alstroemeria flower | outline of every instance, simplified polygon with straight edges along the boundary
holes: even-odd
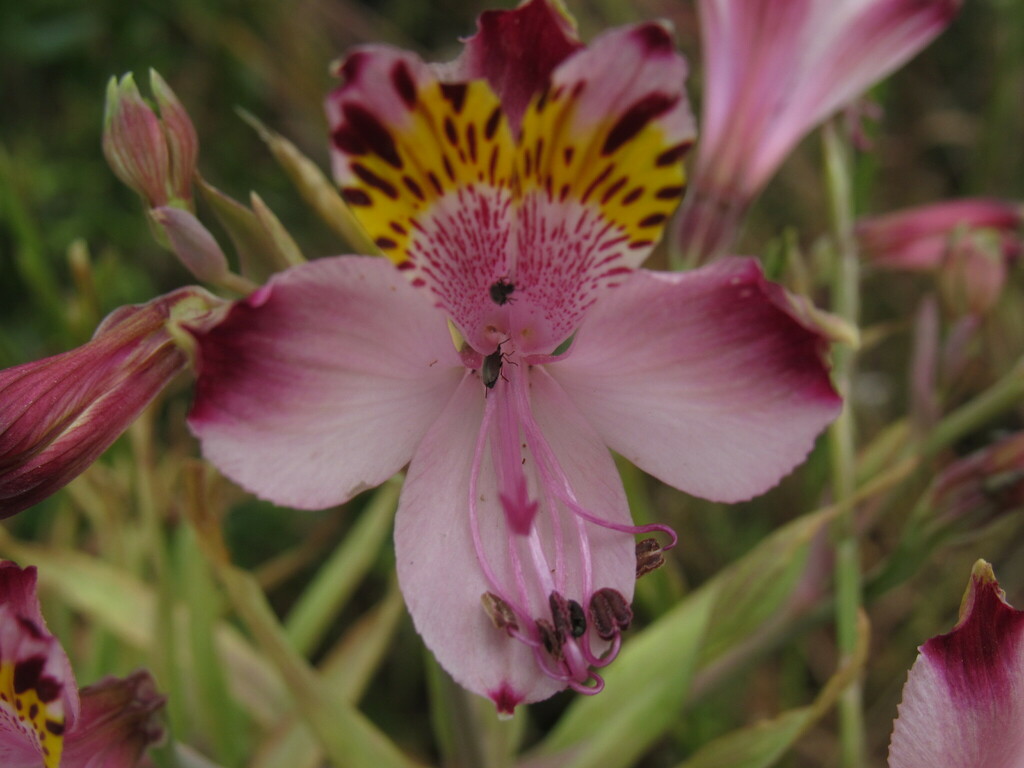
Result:
[[[111,678],[78,691],[65,650],[46,628],[36,593],[36,568],[22,569],[12,562],[0,561],[0,765],[6,768],[135,768],[146,747],[162,735],[162,729],[153,718],[163,703],[147,672],[138,672],[121,681]]]
[[[683,86],[686,70],[664,25],[652,23],[614,30],[582,48],[566,20],[544,0],[532,0],[514,11],[487,13],[457,62],[433,68],[412,54],[381,46],[360,48],[339,68],[346,82],[328,97],[336,175],[366,229],[397,266],[368,256],[321,259],[277,275],[197,339],[198,392],[190,422],[208,458],[245,487],[278,503],[309,509],[341,503],[410,464],[395,523],[399,581],[417,629],[443,666],[466,688],[491,698],[503,713],[567,687],[590,693],[601,689],[597,668],[613,660],[629,619],[635,577],[658,563],[658,543],[633,544],[635,529],[609,447],[675,487],[728,502],[762,493],[803,458],[840,406],[822,361],[825,338],[798,318],[787,294],[766,281],[753,260],[729,260],[687,275],[639,271],[683,189],[680,159],[694,134]]]
[[[792,149],[813,128],[908,60],[945,28],[958,10],[961,0],[699,0],[705,88],[695,174],[679,223],[680,247],[703,259],[726,252],[738,230],[743,214]]]
[[[185,368],[188,358],[171,337],[175,324],[188,321],[192,326],[222,302],[201,288],[183,288],[142,305],[121,307],[102,322],[89,342],[74,350],[0,371],[0,517],[8,517],[46,498],[82,472],[119,436],[172,378]]]
[[[1024,763],[1024,630],[1024,613],[1008,605],[989,564],[978,560],[960,610],[960,621],[950,633],[935,637],[921,646],[905,686],[889,749],[889,768],[1020,768]]]
[[[975,198],[945,201],[861,219],[856,225],[856,234],[864,259],[881,268],[938,274],[943,296],[953,308],[972,314],[984,314],[998,299],[1007,278],[1008,266],[1024,252],[1024,206],[1004,200]]]

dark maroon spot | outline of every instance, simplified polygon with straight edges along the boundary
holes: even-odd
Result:
[[[570,165],[574,154],[574,148],[570,146],[563,149],[563,158],[566,165]]]
[[[641,99],[630,107],[622,117],[618,120],[609,133],[602,150],[603,155],[610,155],[635,136],[651,121],[672,108],[678,101],[678,95],[652,93]]]
[[[677,163],[684,157],[692,145],[692,141],[684,141],[662,152],[656,159],[656,166],[665,166]]]
[[[408,176],[403,176],[403,183],[416,198],[422,201],[426,199],[425,198],[421,188],[415,180]]]
[[[392,83],[396,91],[408,108],[413,108],[416,102],[416,87],[406,64],[404,61],[397,61],[393,68],[391,75]]]
[[[64,732],[65,728],[64,724],[53,720],[47,720],[45,724],[47,731],[57,736],[61,736]]]
[[[37,704],[33,703],[30,707],[28,712],[28,716],[30,720],[34,720],[38,714],[39,710]]]
[[[367,60],[367,55],[362,52],[358,52],[349,56],[342,65],[340,69],[340,75],[347,81],[352,81],[357,78]]]
[[[550,99],[552,103],[556,102],[563,94],[565,90],[564,84],[563,84],[556,87],[552,94]]]
[[[591,183],[586,189],[581,198],[581,202],[585,203],[591,194],[595,191],[596,187],[602,183],[613,171],[614,165],[610,164],[602,170],[602,171]]]
[[[392,221],[390,224],[391,229],[398,234],[403,236],[407,235],[407,231],[402,225],[397,222]]]
[[[546,105],[548,100],[550,87],[549,86],[544,88],[538,99],[536,104],[535,111],[538,114],[542,112]]]
[[[458,145],[458,135],[453,121],[450,116],[446,116],[444,122],[444,132],[447,140],[452,146],[457,147]]]
[[[623,206],[629,205],[636,201],[642,194],[645,189],[642,187],[636,187],[624,196],[621,202]]]
[[[375,244],[380,248],[384,250],[388,250],[393,249],[397,247],[397,242],[389,238],[381,236],[375,239]]]
[[[398,191],[392,184],[364,166],[359,163],[353,163],[351,167],[354,174],[369,186],[379,190],[391,199],[398,199]]]
[[[32,637],[35,639],[43,639],[44,635],[42,631],[35,622],[28,618],[20,616],[19,615],[18,620],[20,627]]]
[[[454,171],[450,162],[447,156],[442,156],[443,161],[444,169],[447,175],[452,182],[456,181],[456,177]]]
[[[627,183],[627,177],[621,177],[607,188],[603,194],[601,200],[601,204],[607,204],[618,191]]]
[[[579,80],[573,87],[571,94],[571,98],[576,99],[582,92],[587,84],[585,80]]]
[[[631,249],[636,250],[649,247],[654,244],[652,240],[638,240],[630,243],[628,247]]]
[[[466,84],[460,83],[441,83],[441,90],[443,97],[451,103],[456,114],[461,112],[465,103],[467,88]]]
[[[436,193],[439,195],[443,194],[443,190],[438,178],[433,171],[429,171],[427,175],[430,182]]]
[[[544,147],[544,140],[543,137],[537,139],[535,146],[535,152],[534,157],[538,172],[540,171]]]
[[[426,281],[420,277],[416,277],[411,282],[412,287],[422,287],[426,285]]]
[[[350,155],[364,155],[368,151],[366,146],[353,131],[352,126],[347,123],[343,123],[336,128],[332,134],[332,141],[335,147],[340,151]]]
[[[667,215],[663,213],[656,213],[648,216],[639,222],[639,226],[642,228],[653,227],[662,224],[667,219]]]
[[[495,145],[493,148],[489,164],[489,177],[492,184],[495,183],[496,166],[498,158],[500,145]]]
[[[668,200],[675,199],[681,196],[684,190],[684,187],[680,185],[664,187],[658,190],[655,196],[659,199]]]
[[[371,151],[378,155],[395,168],[402,168],[402,162],[391,134],[385,126],[369,111],[360,105],[353,103],[344,104],[342,109],[344,118],[350,123],[355,133],[361,141]]]
[[[673,49],[673,41],[668,31],[661,24],[653,23],[648,23],[633,30],[633,35],[644,47],[647,53],[670,53]]]
[[[402,271],[405,271],[413,269],[415,265],[410,261],[405,261],[398,264],[397,268]]]
[[[38,699],[44,703],[48,703],[56,699],[60,694],[62,690],[62,685],[56,679],[49,677],[41,677],[36,686],[36,692]]]
[[[41,656],[36,656],[16,663],[14,671],[14,690],[16,694],[21,694],[30,689],[35,687],[39,681],[45,662],[45,658]]]
[[[346,187],[341,190],[343,196],[347,203],[353,206],[372,206],[372,200],[368,194],[362,189],[355,187]]]
[[[493,111],[486,122],[484,134],[488,141],[492,139],[496,133],[500,123],[502,112],[500,107],[495,107]]]
[[[477,152],[476,129],[475,124],[471,123],[466,127],[466,139],[470,160],[475,164],[477,160]]]
[[[569,194],[570,190],[570,185],[567,183],[562,186],[560,191],[559,198],[560,202],[564,202],[567,198]]]
[[[531,175],[532,165],[531,154],[529,149],[525,149],[523,152],[523,171],[525,177]]]

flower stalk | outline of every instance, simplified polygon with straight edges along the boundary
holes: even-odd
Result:
[[[837,596],[836,609],[837,642],[841,663],[845,664],[856,650],[858,637],[857,626],[862,600],[859,546],[855,522],[856,465],[854,420],[850,396],[855,368],[855,350],[849,345],[840,345],[834,350],[833,383],[844,398],[844,408],[829,430],[834,497],[840,509],[834,528],[836,551],[835,575]],[[835,253],[833,279],[832,312],[856,327],[859,314],[859,262],[853,234],[853,201],[849,149],[834,120],[824,126],[823,134],[825,167]],[[839,699],[841,765],[845,768],[859,768],[864,765],[865,726],[863,721],[861,683],[854,680]]]

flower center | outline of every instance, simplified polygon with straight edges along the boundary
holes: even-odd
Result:
[[[511,334],[488,355],[482,357],[478,370],[486,403],[474,453],[468,495],[471,528],[477,559],[490,587],[482,596],[482,605],[497,629],[531,648],[536,664],[545,674],[583,693],[596,693],[604,686],[601,676],[594,671],[616,658],[622,634],[633,618],[629,602],[620,591],[594,581],[591,539],[596,526],[626,535],[660,530],[670,537],[665,549],[675,545],[676,535],[667,525],[633,526],[607,521],[581,504],[575,487],[534,417],[530,402],[531,376],[546,376],[540,363],[551,358],[518,353]],[[637,544],[637,577],[663,563],[659,542],[650,538]],[[501,520],[481,519],[488,470],[492,471]],[[508,545],[498,554],[484,547],[481,530],[503,525]]]

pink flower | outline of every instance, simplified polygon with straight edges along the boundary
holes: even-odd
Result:
[[[997,301],[1007,278],[1007,267],[1024,252],[1024,208],[1019,204],[1000,200],[979,198],[946,201],[862,219],[857,224],[856,233],[864,258],[883,269],[929,272],[938,273],[943,296],[954,309],[977,315],[986,313]]]
[[[797,143],[813,128],[905,62],[943,30],[958,10],[961,0],[699,0],[705,82],[700,144],[692,186],[679,223],[680,247],[705,259],[728,250],[747,208]]]
[[[156,715],[164,700],[156,692],[147,672],[138,672],[122,680],[108,678],[79,692],[65,652],[45,626],[36,594],[36,568],[22,569],[12,562],[0,561],[0,764],[5,768],[135,768],[147,746],[163,736]]]
[[[1017,768],[1024,763],[1024,655],[1024,612],[1009,607],[989,564],[978,560],[961,608],[960,621],[950,633],[933,638],[921,646],[905,686],[889,749],[889,768]]]
[[[0,517],[10,516],[46,498],[86,469],[129,425],[166,384],[186,366],[187,356],[175,343],[171,334],[176,324],[186,321],[196,323],[221,301],[199,288],[184,288],[139,306],[122,307],[107,317],[97,329],[92,340],[75,350],[0,371]]]
[[[822,361],[826,341],[780,288],[767,282],[753,260],[728,260],[686,275],[639,270],[682,191],[681,157],[694,135],[683,87],[686,70],[664,25],[653,23],[609,31],[584,49],[563,17],[544,0],[533,0],[513,11],[487,13],[457,62],[433,68],[411,54],[381,46],[360,48],[339,68],[346,82],[328,97],[336,175],[366,229],[399,269],[381,259],[347,256],[318,260],[277,275],[210,329],[196,333],[198,388],[190,423],[207,457],[243,486],[275,502],[308,509],[340,504],[410,464],[395,523],[398,577],[416,627],[443,666],[466,688],[491,698],[502,713],[567,687],[592,694],[603,685],[595,669],[612,661],[628,624],[635,577],[658,564],[660,545],[650,539],[635,546],[633,534],[665,527],[634,527],[609,447],[673,486],[713,499],[736,501],[763,492],[803,459],[840,406]]]

